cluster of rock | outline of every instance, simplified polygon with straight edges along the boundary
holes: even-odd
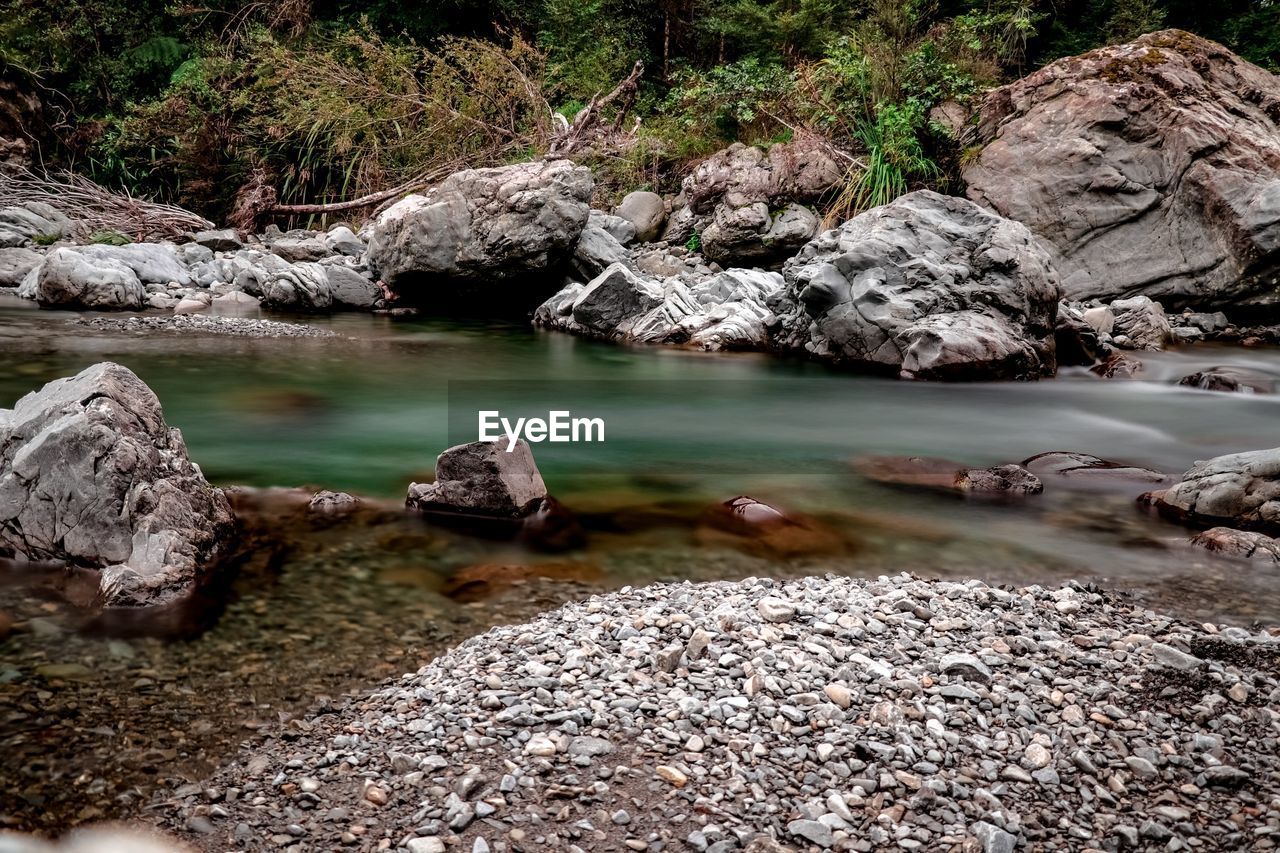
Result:
[[[254,745],[210,781],[165,801],[165,824],[201,849],[385,849],[415,853],[535,849],[749,851],[888,850],[1245,849],[1280,828],[1280,756],[1270,748],[1280,700],[1275,638],[1235,628],[1186,625],[1081,587],[1000,589],[977,582],[920,581],[904,575],[867,581],[836,577],[651,586],[590,598],[520,625],[496,628],[341,709],[311,716],[286,736]]]
[[[346,226],[339,225],[324,233],[270,230],[252,245],[246,245],[233,230],[198,232],[187,243],[162,243],[67,245],[58,242],[70,233],[70,224],[55,211],[45,211],[40,204],[0,211],[0,287],[13,287],[18,295],[48,307],[99,310],[169,309],[178,314],[212,311],[236,313],[262,306],[287,311],[368,310],[383,304],[384,294],[368,272],[364,243]]]
[[[172,603],[196,590],[216,567],[232,536],[233,520],[226,496],[207,482],[198,467],[190,461],[179,430],[168,428],[155,395],[134,373],[116,363],[104,362],[22,397],[11,410],[0,410],[0,552],[32,560],[61,561],[71,566],[100,568],[99,603],[108,606],[148,606]]]

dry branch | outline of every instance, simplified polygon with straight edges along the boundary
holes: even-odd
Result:
[[[48,205],[72,221],[74,236],[84,239],[98,232],[115,231],[139,241],[163,239],[214,227],[213,223],[181,207],[134,197],[125,190],[112,191],[82,176],[66,172],[44,173],[22,170],[0,178],[0,207],[19,207],[34,203]]]

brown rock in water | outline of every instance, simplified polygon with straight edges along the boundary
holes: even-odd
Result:
[[[805,555],[842,553],[856,547],[856,543],[815,519],[788,513],[771,505],[747,496],[738,496],[705,510],[695,533],[695,541],[704,546],[728,546],[771,557],[791,557]]]
[[[1167,482],[1170,478],[1164,473],[1140,466],[1106,460],[1096,456],[1079,452],[1051,451],[1033,456],[1023,461],[1021,465],[1042,479],[1058,477],[1070,480],[1073,485],[1104,486],[1131,486],[1137,484],[1156,484]]]
[[[1142,371],[1143,365],[1140,360],[1121,353],[1113,353],[1102,362],[1090,368],[1091,372],[1104,379],[1125,378],[1131,378]]]
[[[1254,394],[1270,394],[1275,392],[1275,382],[1272,377],[1244,368],[1225,366],[1211,368],[1183,377],[1178,385],[1209,391]]]
[[[1220,45],[1180,30],[1166,30],[1055,62],[987,95],[980,108],[977,135],[980,152],[962,170],[970,198],[1028,227],[1053,247],[1065,298],[1080,300],[1148,296],[1173,309],[1215,310],[1228,307],[1271,306],[1280,259],[1280,148],[1280,78],[1243,60]]]
[[[1257,532],[1239,530],[1226,527],[1215,527],[1197,534],[1190,540],[1191,544],[1223,555],[1280,564],[1280,541]]]
[[[428,484],[410,483],[406,503],[407,507],[424,511],[453,512],[512,518],[523,517],[537,508],[538,502],[547,497],[547,491],[528,444],[519,439],[509,453],[506,449],[506,442],[473,442],[448,448],[437,459],[435,483]]]
[[[600,584],[605,577],[598,567],[588,564],[569,562],[526,564],[482,564],[465,567],[454,573],[444,584],[441,590],[448,597],[463,602],[476,601],[490,598],[514,586],[538,579],[589,584]]]
[[[889,485],[928,489],[970,495],[1016,495],[1037,494],[1043,491],[1043,485],[1035,474],[1018,465],[1009,464],[983,468],[968,468],[954,461],[930,457],[881,456],[856,459],[853,466],[858,473],[876,482]]]

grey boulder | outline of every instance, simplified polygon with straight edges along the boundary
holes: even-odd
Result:
[[[696,213],[710,213],[719,205],[737,208],[760,202],[814,202],[840,181],[845,171],[822,145],[814,141],[801,140],[796,142],[772,145],[767,149],[737,143],[712,155],[696,167],[682,182],[682,193],[689,209]]]
[[[594,185],[590,171],[567,160],[550,160],[457,172],[423,195],[410,195],[382,213],[371,226],[368,248],[369,263],[377,275],[404,296],[430,296],[427,285],[440,279],[483,284],[548,272],[570,257],[587,222]]]
[[[18,206],[0,208],[0,248],[24,247],[70,237],[74,230],[74,223],[58,210],[44,203],[33,202]]]
[[[1054,330],[1059,292],[1058,279],[1047,252],[1024,226],[988,212],[970,201],[921,190],[864,213],[811,241],[783,267],[788,289],[773,305],[781,318],[778,345],[825,361],[917,379],[1034,379],[1055,373]]]
[[[44,256],[38,252],[23,248],[2,248],[0,252],[0,287],[16,287],[20,285],[28,273],[42,262]]]
[[[614,215],[630,223],[634,230],[634,240],[642,243],[654,241],[661,233],[668,214],[662,197],[656,193],[645,191],[633,191],[625,196],[614,211]]]
[[[264,306],[270,308],[311,312],[328,310],[334,304],[329,278],[324,266],[314,262],[305,262],[290,265],[283,269],[270,274],[261,287],[261,301]]]
[[[1280,447],[1226,455],[1198,462],[1184,474],[1180,482],[1167,489],[1143,495],[1142,500],[1154,506],[1161,514],[1180,522],[1203,526],[1225,526],[1275,535],[1280,534]]]
[[[55,560],[101,569],[100,598],[108,606],[143,606],[166,603],[185,596],[207,578],[232,532],[233,520],[225,495],[210,485],[189,458],[179,430],[167,427],[156,395],[130,370],[106,361],[22,397],[11,411],[0,411],[0,548],[29,559]]]
[[[1112,317],[1111,342],[1117,347],[1134,350],[1160,351],[1172,338],[1172,329],[1162,305],[1143,295],[1114,301],[1108,309]]]
[[[221,229],[219,230],[208,230],[195,233],[192,237],[193,242],[214,252],[234,251],[243,248],[244,244],[239,235],[234,229]]]
[[[146,289],[132,268],[119,260],[108,258],[92,258],[72,248],[58,248],[48,254],[41,263],[29,272],[18,291],[19,296],[31,299],[46,307],[80,308],[94,310],[140,310],[147,301]]]
[[[962,170],[970,198],[1027,226],[1052,248],[1067,298],[1104,300],[1143,295],[1159,300],[1169,309],[1276,308],[1280,263],[1280,78],[1247,62],[1217,44],[1179,30],[1166,30],[1055,62],[987,96],[980,109],[976,138],[981,152]]]
[[[506,438],[496,442],[474,442],[449,448],[438,456],[435,471],[436,481],[430,484],[411,483],[408,489],[406,504],[410,508],[425,511],[459,512],[500,517],[518,517],[532,513],[547,496],[547,491],[528,444],[518,439],[509,453]]]

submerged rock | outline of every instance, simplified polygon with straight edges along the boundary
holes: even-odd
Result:
[[[984,468],[970,468],[950,460],[929,457],[905,456],[863,457],[854,461],[854,468],[859,474],[882,484],[935,490],[967,495],[1007,495],[1014,496],[1042,493],[1043,483],[1034,473],[1019,465],[1007,464]]]
[[[786,511],[743,494],[713,506],[703,513],[694,537],[700,545],[713,547],[727,545],[744,551],[774,558],[786,558],[810,555],[836,554],[850,551],[856,545],[840,533],[813,519]]]
[[[198,467],[189,460],[180,432],[166,426],[157,397],[134,373],[116,363],[104,362],[22,397],[11,411],[0,411],[0,547],[22,557],[101,568],[100,599],[110,606],[145,606],[172,602],[195,590],[211,573],[233,529],[233,520],[225,495],[206,481]]]
[[[977,131],[980,153],[962,170],[970,198],[1028,227],[1053,247],[1065,294],[1072,299],[1110,299],[1143,295],[1162,301],[1166,307],[1208,309],[1276,305],[1276,277],[1280,269],[1280,159],[1275,151],[1280,132],[1280,78],[1241,59],[1220,45],[1180,30],[1166,30],[1055,62],[988,95],[981,107]]]
[[[1163,515],[1181,522],[1202,526],[1225,526],[1275,535],[1280,534],[1280,447],[1221,456],[1197,463],[1183,475],[1181,481],[1168,489],[1144,495],[1140,500],[1152,506]]]
[[[1186,376],[1179,380],[1179,385],[1209,391],[1251,394],[1271,394],[1275,392],[1275,378],[1246,368],[1227,366],[1215,367]]]
[[[594,184],[589,170],[564,159],[456,172],[425,194],[408,196],[381,214],[370,227],[368,258],[376,273],[403,297],[425,301],[448,294],[432,292],[433,284],[445,280],[482,285],[545,273],[570,257],[588,220]]]
[[[1023,461],[1021,465],[1042,479],[1056,477],[1071,481],[1076,486],[1084,485],[1098,487],[1128,487],[1137,484],[1157,484],[1170,480],[1166,474],[1152,469],[1103,459],[1092,455],[1078,452],[1050,451],[1033,456]]]
[[[503,517],[520,517],[530,514],[548,494],[528,444],[522,440],[517,440],[511,452],[506,452],[506,440],[499,442],[474,442],[449,448],[438,456],[436,466],[436,482],[429,484],[410,483],[406,503],[409,508],[426,511],[470,513]]]
[[[1280,564],[1280,541],[1258,532],[1237,530],[1227,527],[1215,527],[1198,534],[1191,538],[1190,543],[1195,546],[1228,556]]]
[[[1024,226],[989,213],[971,202],[922,189],[860,215],[810,242],[783,269],[789,287],[775,309],[782,317],[781,345],[830,362],[920,379],[1032,379],[1055,374],[1054,334],[1059,284],[1047,253]]]
[[[569,562],[552,562],[525,564],[483,564],[468,566],[458,570],[446,580],[441,590],[443,594],[457,601],[470,602],[491,598],[516,586],[526,585],[532,581],[549,581],[567,583],[597,584],[603,581],[605,575],[594,565]]]

